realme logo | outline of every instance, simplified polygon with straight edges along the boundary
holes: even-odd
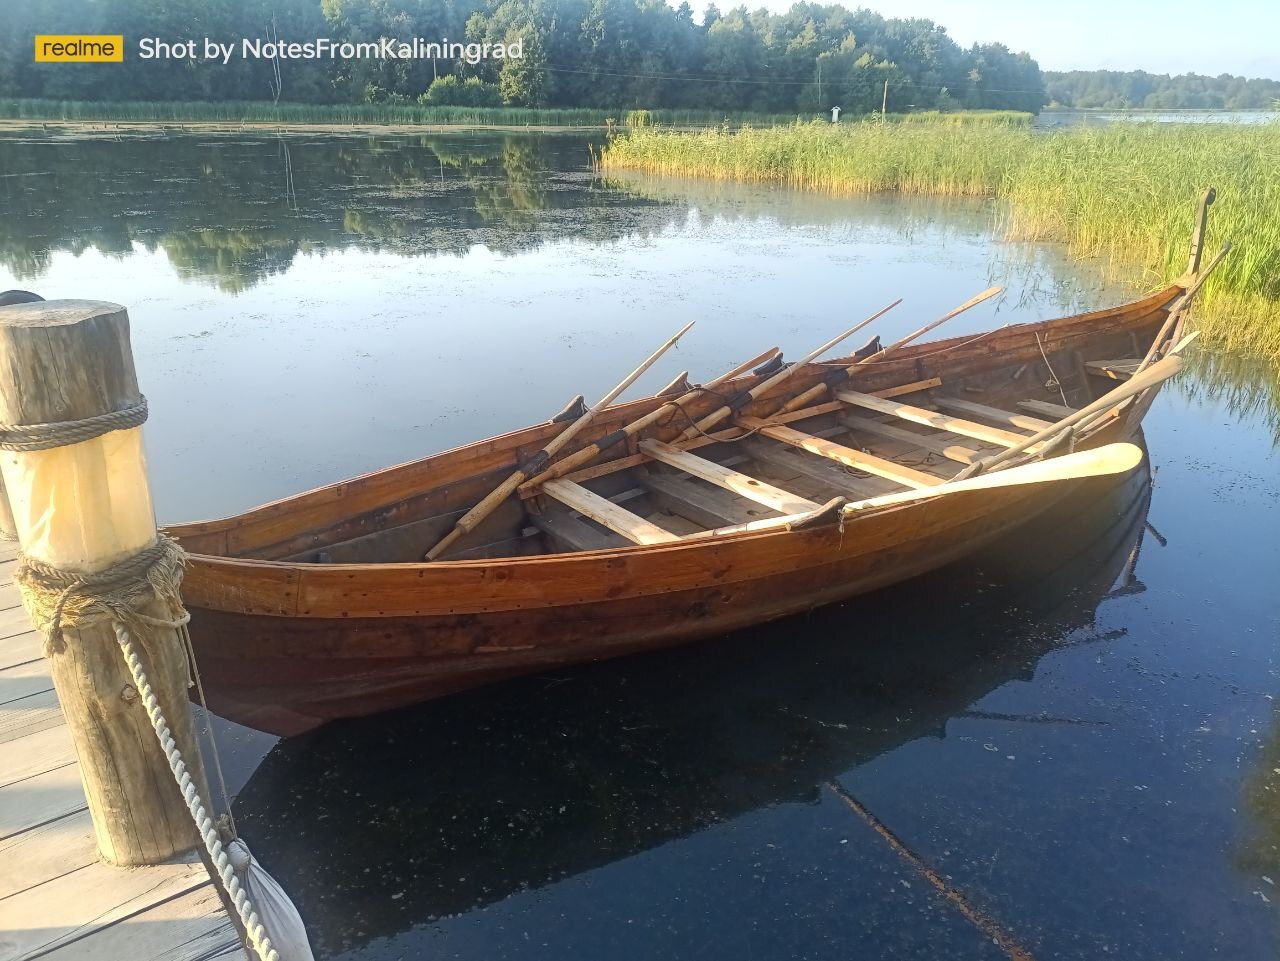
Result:
[[[123,35],[35,35],[34,62],[124,62]]]

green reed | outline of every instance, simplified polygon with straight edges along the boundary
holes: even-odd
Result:
[[[1219,198],[1210,215],[1206,259],[1228,238],[1235,249],[1203,289],[1196,317],[1207,341],[1221,347],[1254,349],[1280,355],[1280,125],[1121,123],[1095,128],[1075,127],[1044,131],[1008,124],[881,123],[865,121],[835,126],[822,123],[686,133],[647,128],[615,138],[602,155],[602,167],[671,175],[768,182],[844,195],[889,191],[942,196],[984,196],[999,199],[1006,232],[1013,239],[1063,241],[1076,256],[1101,258],[1114,271],[1134,272],[1140,284],[1152,287],[1180,275],[1187,266],[1188,243],[1199,195],[1206,185],[1215,185]]]

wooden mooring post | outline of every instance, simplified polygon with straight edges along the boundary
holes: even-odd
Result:
[[[99,849],[104,859],[119,865],[156,864],[195,846],[198,837],[130,677],[110,621],[67,627],[62,641],[47,644],[52,678],[79,760]],[[139,425],[78,441],[73,434],[49,449],[20,450],[29,434],[7,431],[0,439],[0,466],[21,548],[26,557],[62,572],[97,574],[155,545],[157,536]],[[120,411],[137,410],[143,402],[136,378],[126,309],[114,304],[77,299],[0,306],[0,424],[55,426],[44,434],[56,437],[69,424]],[[134,640],[175,739],[203,798],[209,798],[187,694],[188,666],[178,630],[158,626]],[[161,619],[169,614],[158,601],[142,612]]]

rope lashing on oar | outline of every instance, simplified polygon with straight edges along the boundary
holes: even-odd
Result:
[[[37,424],[17,425],[0,424],[0,449],[23,452],[41,451],[71,445],[93,439],[113,431],[128,429],[142,425],[148,419],[148,405],[145,397],[140,396],[137,403],[126,408],[76,420]]]
[[[263,925],[261,913],[240,877],[248,878],[252,858],[243,842],[237,838],[225,846],[182,756],[138,652],[135,639],[156,628],[184,631],[190,617],[181,601],[180,588],[186,555],[177,542],[161,533],[154,544],[106,570],[91,574],[69,572],[20,554],[15,576],[24,605],[36,627],[46,635],[46,655],[65,649],[64,629],[80,629],[109,620],[136,692],[216,874],[241,919],[250,944],[260,961],[282,961],[281,954]],[[295,921],[293,943],[287,946],[289,961],[308,961],[312,956],[300,919],[290,903]],[[165,611],[165,617],[146,613],[143,608],[155,603]],[[194,656],[187,644],[186,657]]]

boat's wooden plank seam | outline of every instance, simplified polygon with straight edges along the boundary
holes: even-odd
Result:
[[[545,493],[581,514],[619,534],[636,544],[659,544],[677,541],[678,537],[637,515],[578,484],[561,478],[546,482],[543,487]]]
[[[836,393],[838,399],[855,406],[896,417],[936,429],[973,438],[1006,447],[1013,447],[1025,440],[1028,435],[1014,432],[947,415],[894,401],[886,400],[853,391],[843,390]],[[1033,452],[1043,449],[1043,444],[1038,444],[1028,449]]]
[[[883,493],[897,487],[884,479],[873,476],[858,476],[837,462],[810,455],[789,445],[765,438],[750,438],[741,445],[758,461],[791,475],[801,476],[817,482],[832,496],[841,495],[855,499],[861,499]],[[721,524],[716,527],[731,526]]]
[[[715,528],[778,515],[776,511],[765,506],[738,496],[716,486],[708,485],[674,473],[649,471],[641,478],[657,501],[669,511],[707,528]]]
[[[766,421],[744,416],[740,421],[746,427],[757,429],[762,435],[805,451],[853,468],[882,477],[899,485],[921,489],[943,483],[940,478],[877,456],[866,453],[787,427],[772,426]]]
[[[645,440],[639,445],[641,451],[654,459],[777,511],[782,514],[794,514],[816,509],[819,505],[814,502],[755,478],[656,440]]]
[[[536,529],[540,531],[565,550],[574,551],[585,551],[605,549],[613,547],[627,546],[631,542],[611,531],[601,531],[589,525],[585,520],[566,511],[545,511],[530,518]]]
[[[969,464],[982,455],[980,451],[970,446],[941,439],[935,435],[920,433],[886,422],[850,413],[846,413],[839,417],[840,423],[855,433],[867,433],[912,445],[921,450],[938,454],[950,460],[964,464]]]
[[[1050,426],[1055,422],[1046,421],[1042,419],[997,408],[987,405],[959,398],[936,396],[931,399],[936,407],[955,412],[985,418],[994,422],[1029,431],[1038,431]]]
[[[1032,413],[1045,415],[1053,418],[1054,423],[1077,412],[1077,408],[1073,408],[1036,399],[1018,400],[1018,406]]]

